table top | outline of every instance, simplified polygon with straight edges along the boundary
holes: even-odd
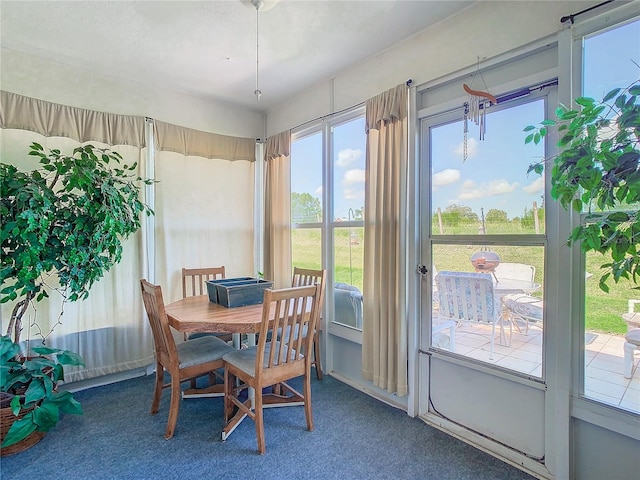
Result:
[[[261,304],[230,308],[211,302],[206,294],[184,298],[165,306],[170,325],[178,331],[196,333],[214,332],[227,333],[259,333],[262,317],[263,305]]]

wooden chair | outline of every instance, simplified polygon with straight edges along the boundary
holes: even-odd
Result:
[[[193,269],[182,268],[182,283],[183,297],[208,294],[205,281],[220,278],[225,279],[225,269],[224,265],[219,267],[203,268],[191,268]]]
[[[218,267],[198,268],[187,269],[182,267],[182,286],[183,298],[190,296],[203,295],[208,293],[206,285],[206,281],[220,278],[225,279],[225,266]],[[200,336],[213,335],[217,336],[225,341],[231,341],[231,334],[211,334],[207,333],[191,334],[185,333],[184,337],[186,341],[190,338],[195,338]]]
[[[206,285],[206,281],[220,278],[225,279],[225,265],[218,267],[196,268],[182,268],[182,288],[183,298],[190,296],[204,295],[208,293]],[[185,332],[184,337],[185,341],[191,339],[206,336],[213,335],[226,342],[232,341],[232,334],[212,333],[192,333],[190,334]],[[196,379],[191,379],[191,389],[196,390]],[[216,381],[215,375],[210,375],[210,384],[213,385]],[[193,392],[188,393],[193,394]]]
[[[326,269],[319,270],[303,269],[298,267],[294,267],[292,283],[292,287],[304,286],[318,284],[320,285],[320,296],[318,301],[321,318],[324,302],[324,293],[325,289]],[[313,336],[313,356],[312,365],[315,365],[317,379],[322,380],[323,374],[321,362],[321,354],[319,336],[320,325],[317,326]],[[318,323],[321,322],[319,318]]]
[[[181,382],[199,377],[213,372],[224,367],[223,355],[235,349],[223,341],[213,336],[202,337],[186,341],[176,346],[165,310],[164,303],[160,286],[154,285],[142,279],[141,287],[144,304],[151,327],[154,341],[156,364],[156,378],[151,409],[152,416],[158,413],[162,389],[170,387],[171,395],[169,414],[165,436],[167,440],[173,437],[177,420],[181,395],[180,386]],[[166,369],[172,378],[170,383],[164,384],[164,373]]]
[[[225,427],[223,431],[224,440],[246,415],[255,421],[258,453],[265,454],[265,444],[263,418],[263,405],[291,403],[304,405],[307,426],[307,430],[313,431],[313,424],[311,402],[310,372],[312,360],[310,355],[304,355],[303,352],[311,352],[313,337],[320,311],[321,286],[317,285],[305,286],[276,290],[265,290],[261,325],[257,345],[243,350],[235,350],[225,355]],[[268,332],[288,329],[290,333],[286,339],[267,342]],[[303,395],[291,387],[286,381],[303,375]],[[277,383],[284,389],[284,395],[262,394],[264,388],[276,385]],[[255,404],[253,409],[251,395],[245,400],[240,398],[240,392],[250,388],[255,390]]]

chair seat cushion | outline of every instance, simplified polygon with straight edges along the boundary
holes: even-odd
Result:
[[[236,350],[222,340],[214,336],[206,336],[198,338],[192,339],[176,345],[177,350],[180,361],[179,367],[184,368],[208,362],[219,360],[227,353]]]
[[[626,342],[639,346],[640,346],[640,328],[635,328],[630,330],[625,334],[625,338]]]
[[[505,295],[503,298],[504,305],[514,314],[517,316],[521,316],[532,321],[543,321],[543,302],[540,298],[534,297],[530,295],[518,293]]]
[[[257,351],[257,347],[253,346],[246,349],[237,350],[233,348],[231,352],[224,354],[224,360],[250,375],[255,377],[255,364]],[[270,352],[272,347],[272,342],[268,342],[265,347],[264,362],[265,366],[268,364]],[[285,344],[283,348],[282,356],[285,357],[287,353],[288,348]],[[290,350],[293,359],[295,355],[295,350]],[[279,348],[280,342],[275,342],[275,348]],[[303,355],[299,355],[299,358],[303,358]]]

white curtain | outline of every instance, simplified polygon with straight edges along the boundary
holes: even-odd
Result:
[[[208,133],[155,121],[156,154],[155,159],[155,228],[147,230],[147,224],[125,244],[121,262],[91,288],[88,300],[65,304],[63,317],[61,298],[56,297],[40,302],[24,321],[26,328],[23,338],[37,338],[36,323],[46,333],[55,326],[47,344],[77,352],[85,358],[86,368],[66,369],[66,381],[77,381],[153,364],[153,344],[140,293],[140,279],[151,275],[163,288],[165,302],[169,302],[181,297],[181,268],[225,265],[228,276],[255,276],[254,260],[254,188],[255,140]],[[68,154],[83,142],[110,148],[120,153],[127,164],[138,163],[138,175],[145,178],[147,153],[144,118],[92,111],[48,102],[0,91],[0,161],[28,170],[37,166],[36,157],[28,156],[28,147],[33,141]],[[0,328],[5,332],[13,304],[2,304],[0,312]],[[156,270],[150,272],[148,260],[155,259]]]
[[[153,362],[153,345],[150,331],[143,313],[139,282],[144,270],[143,244],[145,232],[144,229],[129,238],[124,246],[122,260],[91,288],[89,296],[86,300],[64,303],[64,315],[60,316],[63,307],[62,296],[53,294],[50,298],[37,303],[34,309],[28,311],[23,321],[24,328],[22,338],[38,341],[38,327],[46,334],[53,329],[47,340],[48,346],[70,350],[81,354],[85,361],[85,367],[65,368],[65,377],[67,382],[82,380],[145,366]],[[13,164],[24,171],[38,167],[37,158],[27,155],[31,142],[36,142],[48,148],[58,148],[65,154],[71,154],[74,148],[89,143],[106,148],[106,144],[95,141],[80,143],[72,138],[49,137],[27,130],[2,129],[0,133],[0,162]],[[117,145],[110,148],[120,153],[127,164],[138,163],[137,175],[143,175],[147,148],[127,145]],[[2,304],[0,323],[4,335],[9,320],[13,303]]]
[[[374,385],[387,391],[401,396],[408,394],[407,337],[406,248],[407,182],[408,156],[407,131],[407,86],[403,84],[366,101],[366,126],[367,134],[366,157],[364,268],[363,294],[364,302],[362,369],[363,379],[372,381]]]
[[[255,162],[212,159],[166,151],[156,151],[156,162],[155,234],[156,240],[155,262],[156,268],[156,283],[162,285],[164,301],[168,303],[182,297],[181,282],[181,268],[188,268],[225,266],[227,277],[256,276],[257,272],[254,267],[254,186]],[[255,143],[251,154],[255,157]]]

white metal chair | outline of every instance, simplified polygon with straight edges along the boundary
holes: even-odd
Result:
[[[503,279],[523,280],[533,282],[535,278],[535,267],[527,264],[503,262],[496,267],[494,273],[498,282]]]
[[[508,291],[503,289],[503,294],[499,296],[505,310],[505,319],[509,321],[522,333],[522,330],[517,320],[524,322],[524,334],[528,335],[530,323],[535,323],[542,322],[543,314],[543,304],[542,299],[530,295],[518,289]],[[533,265],[505,262],[499,264],[495,270],[495,275],[498,285],[502,279],[503,283],[512,280],[519,280],[529,282],[534,282],[536,269]]]
[[[492,276],[488,274],[465,272],[440,271],[436,277],[436,282],[438,290],[439,306],[439,321],[452,320],[456,322],[463,321],[485,323],[492,326],[489,359],[493,359],[495,332],[495,327],[501,316],[501,309],[499,301],[495,298]]]
[[[625,335],[625,342],[623,346],[624,354],[624,378],[631,378],[633,370],[634,360],[634,353],[640,350],[640,312],[635,312],[635,306],[640,304],[640,300],[636,299],[630,299],[628,302],[628,312],[622,315],[623,319],[627,324],[628,331]]]

